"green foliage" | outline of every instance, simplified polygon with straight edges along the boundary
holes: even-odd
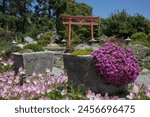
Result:
[[[24,49],[30,49],[34,51],[34,52],[43,51],[43,47],[41,45],[35,44],[29,44],[25,46],[24,45]]]
[[[14,16],[9,15],[5,15],[0,12],[0,27],[7,29],[6,28],[9,30],[10,30],[14,31],[19,30],[21,22],[21,20],[18,20],[20,19]]]
[[[148,35],[147,41],[148,39],[149,44],[150,42],[150,32]]]
[[[0,56],[0,73],[2,73],[13,70],[13,61],[9,59],[9,60],[4,61],[2,56]]]
[[[143,16],[139,14],[137,14],[134,16],[129,15],[124,9],[123,11],[119,11],[111,14],[112,15],[108,18],[100,20],[101,26],[100,30],[103,31],[101,32],[108,36],[112,36],[121,37],[125,38],[132,35],[133,34],[137,32],[143,32],[147,34],[150,32],[150,21]]]
[[[131,43],[136,44],[138,44],[143,45],[150,48],[150,44],[147,40],[143,41],[139,40],[136,40]]]
[[[134,33],[131,37],[131,39],[136,40],[142,41],[146,41],[148,37],[144,32],[136,32],[138,33]]]
[[[93,50],[90,48],[89,49],[77,50],[72,51],[71,54],[72,55],[90,55]]]
[[[85,98],[84,93],[79,86],[77,87],[76,87],[72,84],[68,84],[68,88],[67,86],[68,91],[68,95],[69,99],[74,100],[81,100],[86,99],[86,96]]]
[[[71,42],[73,44],[77,44],[81,43],[81,39],[80,38],[76,33],[75,31],[72,31]]]
[[[150,34],[148,34],[148,35],[142,32],[136,32],[138,33],[134,33],[131,37],[131,39],[134,41],[131,43],[135,44],[138,44],[143,45],[150,48]]]
[[[106,35],[111,36],[116,35],[117,37],[126,36],[128,35],[128,28],[129,24],[128,19],[129,16],[128,13],[124,10],[120,12],[119,11],[115,13],[112,13],[110,17],[105,20],[101,20],[104,22],[101,22],[103,26],[105,26],[103,30]]]
[[[65,99],[66,97],[71,100],[81,100],[86,99],[86,98],[83,92],[80,88],[81,87],[76,87],[71,83],[66,83],[59,85],[53,84],[52,89],[53,91],[49,93],[46,93],[46,96],[53,100],[56,100]]]
[[[0,54],[2,54],[2,50],[4,52],[5,50],[5,52],[10,49],[12,44],[11,43],[14,38],[14,33],[8,30],[6,30],[2,28],[0,28]]]
[[[51,42],[51,37],[52,39],[53,34],[50,30],[49,32],[47,32],[41,35],[40,38],[36,39],[38,40],[38,44],[44,46],[45,46]]]

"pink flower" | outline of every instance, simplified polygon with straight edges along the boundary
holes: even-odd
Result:
[[[150,91],[147,91],[146,94],[147,97],[150,98]]]
[[[107,92],[104,97],[104,100],[109,100],[111,98],[107,95],[109,94]]]
[[[61,94],[62,96],[67,95],[68,90],[67,89],[63,89],[61,92]]]
[[[140,90],[140,85],[136,84],[134,84],[133,87],[133,93],[134,93],[138,94]]]
[[[8,65],[12,66],[14,63],[10,58],[7,62]]]
[[[46,97],[43,96],[38,99],[40,100],[50,100],[48,99],[50,98]]]
[[[94,100],[104,100],[104,98],[100,95],[102,94],[96,94],[96,97],[95,95]]]
[[[131,92],[130,93],[130,94],[126,96],[127,98],[131,100],[135,98],[135,94]]]
[[[32,75],[34,77],[38,76],[37,75],[36,72],[33,72]]]
[[[23,69],[23,67],[20,67],[19,70],[19,74],[21,75],[25,75],[26,71],[27,70]]]
[[[13,79],[8,79],[7,83],[11,85],[13,83]]]
[[[147,85],[145,92],[147,97],[150,98],[150,84],[148,87]]]
[[[94,100],[95,94],[91,91],[89,90],[86,95],[87,98],[91,100]]]
[[[118,96],[114,96],[110,98],[112,99],[110,100],[116,100],[120,98]]]

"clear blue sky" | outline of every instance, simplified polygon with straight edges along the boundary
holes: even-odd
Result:
[[[134,14],[138,13],[144,16],[149,19],[150,19],[150,0],[75,0],[78,2],[82,2],[87,4],[93,7],[93,15],[95,16],[99,16],[103,18],[107,18],[111,13],[116,11],[118,10],[120,11],[124,9],[131,15],[136,15]]]

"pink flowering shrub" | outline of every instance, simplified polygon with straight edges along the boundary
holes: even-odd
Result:
[[[95,64],[98,74],[104,77],[106,82],[109,83],[117,85],[121,85],[130,83],[134,81],[136,79],[140,72],[140,67],[137,59],[134,55],[131,49],[127,49],[119,46],[109,42],[102,47],[92,53],[92,55],[96,63]]]

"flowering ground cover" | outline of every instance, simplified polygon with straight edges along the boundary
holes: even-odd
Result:
[[[106,93],[105,95],[98,94],[94,94],[93,92],[89,90],[85,92],[84,92],[78,87],[74,87],[73,84],[68,83],[68,79],[67,76],[63,75],[58,77],[51,76],[50,70],[46,68],[45,74],[43,74],[33,73],[32,76],[26,77],[25,73],[27,72],[21,67],[18,72],[17,75],[13,69],[13,61],[9,59],[9,60],[4,61],[1,56],[0,59],[0,99],[3,100],[22,100],[20,99],[27,100],[36,100],[57,100],[61,99],[68,100],[83,100],[87,99],[94,100],[106,100],[110,99],[114,100],[120,98],[117,96],[110,96]],[[127,95],[126,99],[150,99],[150,86],[144,87],[145,86],[140,86],[136,84],[131,84],[130,87],[129,91],[129,95]]]

